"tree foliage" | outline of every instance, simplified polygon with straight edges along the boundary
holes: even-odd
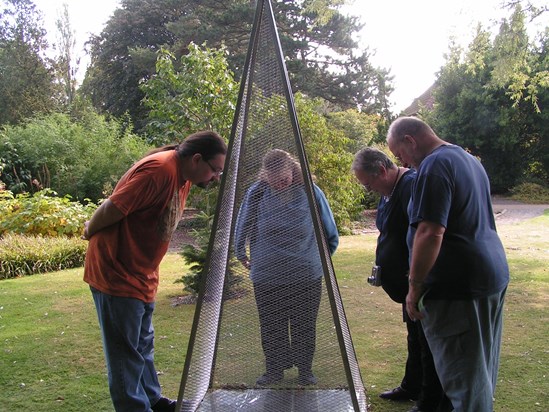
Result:
[[[446,63],[440,72],[435,93],[435,111],[427,117],[441,136],[466,148],[481,159],[490,177],[494,192],[504,192],[522,180],[539,179],[547,181],[549,174],[548,152],[549,140],[547,129],[549,94],[547,47],[547,35],[539,47],[530,43],[524,26],[524,16],[519,5],[509,19],[502,22],[499,33],[492,41],[488,32],[479,27],[474,39],[465,53],[458,47],[452,47]]]
[[[350,171],[353,155],[347,149],[350,140],[339,130],[330,125],[320,111],[323,102],[319,99],[312,100],[300,94],[296,94],[296,109],[307,156],[311,171],[315,181],[324,191],[329,202],[339,229],[343,231],[358,214],[363,193],[362,187],[357,184]]]
[[[27,118],[39,113],[47,112],[52,109],[52,76],[48,67],[47,60],[43,54],[48,45],[45,38],[46,33],[42,26],[42,18],[41,14],[30,0],[1,0],[0,6],[0,124],[16,124]]]
[[[150,122],[154,143],[161,144],[177,141],[187,133],[202,129],[213,129],[225,136],[229,136],[237,95],[237,89],[232,73],[228,68],[225,49],[215,50],[190,44],[188,54],[182,57],[180,66],[176,66],[175,56],[163,50],[158,55],[157,74],[141,86],[146,94],[145,102],[150,109]],[[312,172],[331,203],[339,227],[344,228],[356,214],[362,197],[362,191],[350,174],[350,167],[354,152],[348,151],[352,144],[346,133],[344,124],[330,125],[329,118],[325,116],[326,102],[320,98],[312,99],[298,92],[296,96],[296,108],[302,134]],[[287,119],[288,114],[284,96],[272,95],[269,103],[262,106],[264,111],[256,115],[261,121],[261,128],[276,128],[282,118]],[[359,136],[361,126],[370,125],[371,131],[362,130],[363,134],[374,133],[373,119],[377,116],[356,114],[362,123],[355,128],[355,138]],[[209,191],[202,191],[198,197],[202,208],[216,203]],[[249,130],[251,138],[261,138],[262,130]],[[351,111],[338,117],[353,118]]]
[[[326,113],[328,123],[337,130],[345,134],[350,141],[346,148],[347,151],[354,154],[365,146],[371,146],[375,144],[385,142],[386,137],[385,133],[380,133],[380,124],[385,124],[385,119],[376,114],[369,114],[352,109],[343,111]]]
[[[164,45],[174,45],[176,36],[165,27],[167,23],[175,20],[187,11],[187,2],[179,0],[122,0],[120,6],[109,20],[101,33],[97,36],[92,36],[89,43],[91,50],[91,64],[81,90],[92,102],[96,109],[120,117],[128,112],[137,131],[143,128],[148,113],[141,104],[143,94],[138,85],[154,74],[157,51]]]
[[[228,68],[225,49],[214,50],[206,47],[200,47],[191,43],[189,47],[189,52],[178,61],[173,54],[163,49],[158,54],[156,74],[140,86],[145,94],[144,103],[150,111],[146,128],[149,142],[159,145],[182,141],[185,136],[198,130],[213,130],[228,138],[234,115],[238,89],[232,73]],[[216,204],[217,190],[205,190],[193,188],[190,203],[211,215],[213,206]]]
[[[183,289],[195,296],[199,293],[203,280],[206,268],[208,249],[213,221],[214,216],[200,211],[194,219],[201,227],[191,230],[191,234],[194,240],[193,244],[185,244],[180,252],[180,254],[190,269],[175,283],[183,283]],[[233,257],[229,262],[224,285],[224,299],[229,299],[233,298],[239,294],[239,286],[243,279],[236,269],[240,264],[237,259]]]
[[[531,20],[535,20],[545,13],[549,13],[549,7],[545,0],[505,0],[502,2],[502,6],[513,11],[519,4],[521,7],[529,17]]]
[[[158,145],[179,141],[196,130],[215,130],[223,136],[229,136],[234,115],[238,86],[227,64],[225,47],[215,50],[205,47],[199,47],[191,42],[188,54],[182,56],[178,64],[173,54],[164,49],[159,52],[156,67],[156,74],[140,87],[145,94],[144,104],[150,110],[147,126],[149,139]]]
[[[150,148],[142,139],[132,134],[118,121],[108,121],[91,111],[76,121],[66,114],[58,113],[32,119],[21,125],[5,127],[0,133],[0,146],[4,149],[0,154],[0,164],[5,164],[0,179],[6,184],[7,189],[17,193],[38,191],[44,188],[51,188],[62,196],[68,194],[78,199],[91,198],[94,202],[108,195],[118,180],[126,170]]]
[[[247,0],[178,0],[123,0],[120,9],[116,10],[101,34],[92,39],[92,64],[87,74],[83,89],[92,100],[95,107],[117,116],[129,112],[137,130],[141,131],[147,114],[146,108],[140,105],[144,93],[138,86],[155,72],[155,52],[164,46],[177,58],[190,52],[190,44],[203,44],[206,40],[209,47],[219,49],[224,44],[228,51],[229,68],[239,77],[245,60],[256,4]],[[342,108],[361,107],[363,111],[388,114],[387,96],[393,91],[387,70],[372,67],[368,50],[359,49],[353,37],[361,27],[356,18],[343,16],[338,10],[342,0],[327,0],[285,1],[279,0],[273,2],[283,50],[294,91],[299,91],[311,97],[320,97]]]

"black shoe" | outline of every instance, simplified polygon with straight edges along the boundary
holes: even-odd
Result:
[[[299,374],[298,379],[298,384],[302,386],[316,385],[318,381],[316,377],[311,373],[313,372],[308,372],[310,373]]]
[[[399,385],[399,387],[393,389],[382,393],[378,396],[381,398],[396,401],[400,401],[417,400],[418,396],[414,394],[403,389]]]
[[[271,385],[276,383],[282,380],[283,378],[283,373],[281,372],[277,373],[267,372],[258,378],[256,382],[257,385],[262,386]]]
[[[416,405],[412,407],[408,412],[423,412],[423,410],[419,407]]]
[[[177,402],[174,400],[168,399],[170,398],[161,397],[155,404],[154,406],[151,406],[152,411],[155,412],[175,412]]]

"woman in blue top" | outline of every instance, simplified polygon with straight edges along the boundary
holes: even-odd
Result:
[[[314,385],[318,381],[312,372],[312,362],[315,349],[316,331],[316,320],[320,302],[323,271],[307,195],[304,188],[302,172],[299,164],[289,153],[275,148],[264,156],[258,180],[248,190],[239,211],[235,235],[235,254],[242,264],[249,269],[259,314],[262,346],[266,362],[266,373],[259,378],[256,383],[263,386],[279,382],[284,376],[283,371],[296,365],[299,369],[298,384],[303,385]],[[334,253],[338,245],[339,239],[335,222],[324,193],[317,186],[312,185],[330,253]],[[248,242],[250,253],[249,258],[246,247]]]

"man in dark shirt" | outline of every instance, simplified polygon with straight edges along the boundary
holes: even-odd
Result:
[[[433,355],[436,369],[444,390],[456,411],[493,412],[493,397],[496,384],[501,340],[504,297],[509,280],[509,271],[504,250],[496,230],[491,202],[489,180],[480,162],[461,148],[439,138],[428,124],[414,117],[401,117],[394,121],[389,128],[387,140],[390,149],[403,163],[414,166],[418,173],[412,193],[410,223],[415,229],[409,279],[409,290],[406,300],[407,312],[412,319],[420,320]]]
[[[379,269],[381,285],[390,298],[396,302],[402,304],[403,318],[407,328],[407,346],[408,354],[405,369],[405,374],[399,386],[393,389],[380,394],[380,398],[396,401],[418,400],[410,412],[441,412],[442,403],[445,398],[435,370],[432,357],[419,322],[412,321],[406,313],[405,300],[408,290],[409,250],[407,244],[407,235],[409,228],[408,214],[407,210],[413,184],[416,174],[414,170],[398,166],[383,152],[375,148],[365,147],[356,154],[351,168],[359,182],[368,190],[375,191],[381,195],[377,208],[376,226],[379,231],[377,242],[375,263]]]

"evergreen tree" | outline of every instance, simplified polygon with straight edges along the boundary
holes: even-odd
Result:
[[[428,115],[428,120],[443,137],[466,148],[481,159],[491,179],[494,192],[505,192],[521,181],[534,180],[547,180],[549,169],[547,165],[547,113],[542,109],[549,96],[546,46],[536,48],[530,43],[525,30],[524,15],[518,5],[510,19],[502,21],[499,33],[492,42],[488,32],[479,27],[474,39],[466,53],[456,47],[452,48],[445,65],[440,72],[435,93],[435,111]]]

